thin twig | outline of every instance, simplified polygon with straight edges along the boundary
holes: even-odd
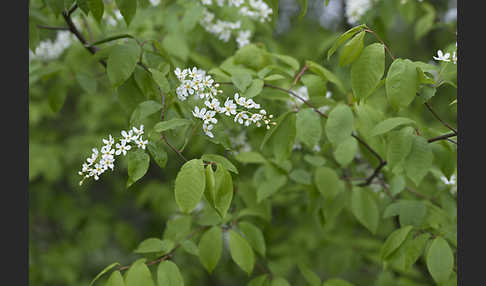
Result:
[[[307,66],[304,64],[303,68],[301,70],[296,76],[291,86],[290,86],[288,90],[290,91],[297,83],[302,76],[305,72],[307,70]]]
[[[457,135],[457,130],[451,126],[441,119],[438,115],[426,101],[424,104],[428,109],[434,116],[437,120],[438,120],[445,126],[452,131]]]
[[[446,134],[432,138],[428,139],[428,143],[430,143],[441,140],[445,140],[451,137],[454,137],[458,135],[454,133],[449,133],[447,134]],[[455,145],[456,144],[458,143],[454,141]]]
[[[60,27],[48,26],[37,24],[37,28],[41,29],[52,30],[62,30],[69,31],[69,27]]]
[[[370,29],[364,29],[364,31],[371,33],[376,36],[376,37],[384,46],[386,50],[392,59],[393,60],[395,60],[396,59],[391,52],[391,51],[385,43],[378,34],[374,31]]]

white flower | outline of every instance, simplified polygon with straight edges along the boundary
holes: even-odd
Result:
[[[325,99],[326,98],[328,99],[331,98],[332,94],[330,91],[326,91]]]
[[[321,150],[320,146],[316,144],[313,148],[312,150],[315,152],[320,152]]]
[[[140,138],[134,142],[137,144],[138,148],[143,148],[141,149],[145,150],[147,143],[148,145],[148,140],[145,140],[145,142],[141,136],[140,137]]]
[[[110,133],[108,140],[106,139],[102,139],[103,143],[108,146],[110,146],[114,144],[114,140],[111,134]]]
[[[101,148],[101,152],[102,156],[111,155],[113,155],[115,151],[113,150],[115,149],[111,149],[111,145],[106,145]]]
[[[204,5],[212,5],[212,0],[201,0],[201,3]]]
[[[192,111],[193,116],[197,118],[201,118],[201,119],[203,118],[205,113],[206,113],[206,110],[207,109],[203,108],[200,110],[198,106],[195,106],[195,108],[193,112]]]
[[[244,3],[244,0],[229,0],[228,2],[229,6],[241,7],[240,6]]]
[[[456,183],[456,178],[454,174],[450,177],[450,180],[447,179],[447,177],[443,176],[440,177],[441,180],[444,184],[449,185],[455,185]]]
[[[234,98],[236,103],[242,106],[246,106],[245,105],[246,98],[242,97],[240,97],[238,93],[235,93]]]
[[[101,165],[104,166],[105,169],[110,168],[112,171],[114,167],[114,156],[112,155],[104,155],[101,161],[100,162]]]
[[[244,111],[237,113],[234,119],[234,122],[239,122],[237,123],[242,124],[245,122],[243,121],[248,119],[248,116]]]
[[[205,104],[207,107],[216,111],[219,112],[220,108],[221,109],[219,100],[215,98],[213,98],[212,101],[207,100],[206,102],[205,100]]]
[[[102,164],[97,164],[99,163],[95,164],[93,171],[96,175],[100,175],[106,170],[103,166]],[[96,176],[95,175],[95,180],[97,180]]]
[[[160,4],[160,0],[149,0],[152,6],[156,6]]]
[[[209,130],[212,130],[213,129],[213,125],[208,124],[204,123],[203,126],[203,130],[206,135],[212,138],[214,137],[213,133]]]
[[[119,155],[123,153],[123,155],[126,155],[127,151],[129,151],[131,148],[131,146],[126,144],[128,142],[124,140],[121,140],[120,143],[122,144],[116,143],[116,147],[117,149],[115,153],[117,155]]]
[[[442,54],[444,53],[440,50],[438,50],[437,53],[438,57],[433,56],[434,59],[438,61],[441,61],[450,62],[450,53]]]
[[[127,143],[131,143],[130,142],[135,140],[139,136],[135,136],[133,133],[133,130],[129,130],[127,133],[124,129],[123,131],[122,129],[121,134],[124,138],[124,139]]]
[[[206,76],[202,81],[203,88],[204,87],[208,88],[212,87],[212,85],[214,81],[211,77],[210,75]]]
[[[452,56],[452,60],[454,64],[457,64],[457,56],[455,51],[454,51]]]
[[[181,70],[178,66],[174,71],[174,72],[176,76],[179,80],[180,81],[184,81],[187,75],[187,70],[185,70],[185,69],[181,71]]]
[[[208,110],[204,115],[202,119],[203,119],[205,124],[209,124],[212,123],[216,124],[218,122],[216,118],[214,118],[214,117],[216,113],[215,111]]]
[[[225,113],[225,115],[230,116],[232,114],[236,114],[236,109],[237,105],[232,102],[234,101],[228,98],[227,98],[224,105],[224,108],[221,108],[221,111]]]
[[[372,5],[371,0],[346,0],[345,3],[345,13],[349,24],[356,24],[365,13],[370,9]]]
[[[249,30],[238,31],[238,37],[236,38],[237,44],[238,42],[238,47],[240,48],[250,43],[249,39],[251,35],[251,31]]]
[[[135,135],[139,136],[143,134],[144,134],[144,129],[143,131],[144,127],[143,124],[141,124],[139,129],[138,129],[135,127],[132,128],[133,131]]]

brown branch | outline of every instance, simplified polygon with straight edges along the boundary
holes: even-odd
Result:
[[[446,134],[432,138],[428,139],[428,143],[430,143],[441,140],[445,140],[451,137],[454,137],[458,135],[454,133],[449,133],[447,134]],[[456,145],[458,143],[454,141],[453,141]]]
[[[388,163],[382,159],[381,158],[381,156],[379,157],[382,161],[380,163],[375,169],[373,173],[366,179],[366,181],[358,185],[358,186],[362,187],[370,185],[372,183],[373,179],[379,175],[379,173],[383,167]]]
[[[365,32],[368,32],[373,34],[384,46],[387,52],[390,56],[393,59],[391,60],[395,60],[396,59],[391,52],[391,51],[385,43],[378,34],[374,31],[370,29],[364,29]]]
[[[290,86],[288,90],[290,91],[297,83],[302,76],[305,72],[307,70],[307,66],[304,64],[303,68],[301,70],[296,76],[291,86]]]
[[[37,24],[37,28],[41,29],[52,30],[63,30],[68,31],[70,30],[69,27],[58,27],[48,26]]]
[[[424,104],[428,109],[434,116],[437,120],[438,120],[445,126],[452,131],[457,135],[457,130],[448,124],[439,117],[439,116],[426,101]]]

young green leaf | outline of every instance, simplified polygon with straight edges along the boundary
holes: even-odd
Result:
[[[150,69],[153,79],[163,92],[168,93],[170,92],[170,85],[165,74],[162,72],[156,69]]]
[[[387,206],[382,217],[386,218],[397,215],[399,215],[399,219],[401,227],[408,225],[416,226],[417,227],[421,227],[423,223],[426,216],[426,207],[424,203],[420,201],[406,200],[401,200]]]
[[[317,145],[321,137],[322,129],[321,123],[321,119],[317,113],[313,110],[309,108],[299,110],[296,116],[296,139],[302,142],[310,148],[312,148]]]
[[[187,236],[188,236],[191,230],[191,223],[192,217],[189,215],[184,215],[168,220],[166,224],[166,227],[164,231],[163,238],[166,239],[174,241],[178,241],[183,239]]]
[[[185,213],[189,213],[193,211],[196,206],[199,202],[203,194],[205,187],[205,173],[203,161],[199,159],[192,159],[184,164],[177,175],[175,182],[175,196],[176,202],[181,210]]]
[[[240,162],[243,163],[264,163],[267,161],[266,160],[261,154],[257,152],[250,151],[248,152],[241,152],[236,155],[235,154],[235,159]]]
[[[310,286],[319,286],[321,285],[321,281],[319,277],[316,273],[311,270],[306,264],[301,261],[297,263],[298,268],[300,272],[303,276],[307,282]]]
[[[229,244],[230,254],[234,262],[243,270],[249,275],[250,275],[253,269],[255,261],[254,255],[253,251],[247,241],[240,235],[233,230],[229,229]]]
[[[181,118],[176,118],[172,119],[160,122],[154,125],[153,130],[158,133],[160,133],[164,131],[169,130],[175,129],[179,127],[188,125],[192,124],[192,121],[187,119]]]
[[[405,240],[412,229],[414,227],[410,226],[406,226],[399,229],[398,229],[391,233],[386,240],[381,249],[380,256],[382,260],[384,260],[394,252],[394,251],[400,247],[400,246]]]
[[[436,237],[432,242],[427,252],[426,261],[427,267],[431,275],[435,281],[439,284],[445,283],[451,275],[453,269],[454,259],[452,251],[448,243],[441,237]]]
[[[361,99],[365,99],[371,95],[380,82],[385,70],[385,53],[383,44],[375,43],[364,48],[359,57],[352,65],[351,70],[351,83],[353,92],[356,98]]]
[[[357,188],[352,191],[351,198],[351,210],[353,214],[360,223],[364,226],[373,234],[375,234],[377,230],[379,222],[379,210],[376,202],[373,196],[368,189]]]
[[[282,277],[277,277],[272,280],[271,281],[270,286],[290,286],[289,282],[284,278]]]
[[[140,56],[141,50],[140,46],[132,40],[128,42],[123,44],[117,45],[113,48],[108,58],[107,63],[107,74],[110,81],[113,87],[117,87],[124,83],[131,75],[135,69]]]
[[[265,253],[266,249],[264,237],[262,232],[259,228],[252,224],[248,222],[245,221],[243,222],[238,223],[238,226],[241,231],[248,242],[256,252],[265,257]]]
[[[407,175],[414,183],[418,186],[422,180],[432,167],[433,159],[433,154],[431,149],[427,141],[428,140],[421,136],[414,136],[411,150],[404,163],[404,168]]]
[[[222,237],[222,233],[221,228],[217,226],[213,226],[203,234],[199,242],[199,257],[201,262],[205,268],[211,274],[218,262],[220,258],[222,251],[223,244]]]
[[[329,50],[327,56],[327,60],[331,59],[330,58],[338,48],[350,38],[363,29],[367,28],[366,24],[361,24],[350,29],[344,33],[337,39]]]
[[[217,212],[221,218],[225,218],[226,215],[231,203],[233,196],[233,183],[231,175],[223,166],[218,166],[214,176],[215,178],[214,206]]]
[[[157,278],[158,286],[182,286],[184,285],[184,281],[179,269],[177,265],[171,261],[166,260],[161,262],[160,263],[157,269]]]
[[[347,105],[339,104],[330,112],[325,126],[325,130],[328,138],[331,143],[336,146],[350,137],[352,133],[353,129],[353,120],[354,122],[353,114],[351,110]]]
[[[245,286],[268,286],[269,282],[267,275],[268,274],[262,274],[258,276],[249,281],[247,285]]]
[[[125,286],[138,286],[142,285],[147,286],[155,286],[152,277],[151,273],[149,269],[145,263],[146,258],[141,258],[133,263],[131,267],[127,271],[125,278]]]
[[[354,158],[356,153],[358,150],[358,143],[356,139],[352,137],[349,137],[349,138],[340,143],[337,147],[333,154],[336,160],[341,166],[345,167],[350,163],[351,163]]]
[[[308,60],[307,62],[306,60],[306,65],[309,69],[310,70],[321,77],[322,79],[327,81],[327,80],[333,83],[338,87],[339,91],[343,93],[345,92],[344,87],[340,79],[330,71],[322,66],[312,61]]]
[[[133,252],[143,254],[148,253],[159,253],[162,255],[167,253],[171,251],[174,247],[174,242],[170,240],[161,240],[157,238],[148,238],[141,242],[138,246],[136,250]]]
[[[413,100],[416,96],[418,89],[419,82],[418,81],[418,76],[415,63],[407,59],[396,59],[391,65],[388,71],[385,84],[386,94],[389,101],[393,108],[398,109],[407,107]]]
[[[125,286],[125,283],[121,274],[120,271],[117,270],[113,272],[112,273],[109,278],[105,285],[106,286]],[[91,284],[89,285],[91,286]]]
[[[92,286],[96,280],[97,280],[103,275],[115,267],[121,265],[117,262],[116,262],[114,263],[113,263],[104,268],[99,274],[97,274],[95,278],[90,282],[89,286]],[[112,275],[113,277],[113,273],[110,277],[110,280]],[[118,278],[114,278],[112,279],[116,279]]]
[[[138,149],[133,151],[129,151],[127,156],[128,162],[128,179],[126,185],[127,188],[144,176],[148,169],[150,161],[149,155],[142,150]]]
[[[252,83],[252,78],[250,74],[246,72],[238,70],[234,70],[232,73],[231,80],[233,83],[242,93],[246,91],[247,87]]]
[[[256,78],[258,79],[253,79],[250,85],[247,89],[242,95],[243,97],[247,98],[251,98],[256,96],[260,94],[262,90],[264,85],[264,81],[261,79]]]
[[[155,141],[153,140],[149,141],[148,145],[147,143],[147,148],[150,154],[156,163],[160,168],[165,168],[168,159],[168,155],[165,149],[164,148],[165,144],[164,144],[163,140],[160,139]]]
[[[232,172],[236,174],[238,174],[238,170],[237,169],[227,158],[220,155],[214,154],[202,154],[204,155],[200,158],[203,160],[209,162],[214,162],[218,165],[216,166],[221,166],[227,170]]]
[[[331,200],[342,190],[342,186],[338,176],[334,170],[330,168],[326,167],[320,167],[315,170],[314,177],[314,182],[317,188],[324,198]]]
[[[346,281],[339,278],[334,278],[332,279],[326,280],[323,285],[324,286],[354,286],[354,285]]]
[[[389,118],[377,124],[371,131],[371,136],[375,136],[384,134],[390,131],[399,126],[405,125],[408,124],[415,124],[415,121],[411,119],[403,117],[392,117],[394,118]]]
[[[104,5],[103,0],[85,0],[87,1],[87,5],[92,14],[96,21],[100,22],[102,18],[104,11]]]
[[[341,66],[345,66],[350,64],[354,62],[360,55],[363,49],[364,45],[364,38],[366,33],[365,31],[361,31],[348,42],[345,44],[342,50],[339,60],[339,65]]]
[[[414,132],[413,128],[407,127],[395,132],[390,133],[390,139],[387,146],[387,160],[389,167],[393,171],[395,171],[395,167],[403,163],[405,159],[411,151],[414,138],[413,132]]]
[[[129,0],[116,0],[116,4],[127,25],[128,26],[129,26],[131,21],[135,15],[136,14],[137,6],[137,1]]]
[[[130,120],[130,124],[132,125],[136,125],[138,128],[138,125],[142,123],[142,120],[153,114],[158,112],[161,110],[162,106],[161,104],[157,102],[152,100],[148,100],[143,102],[138,105],[132,114]]]

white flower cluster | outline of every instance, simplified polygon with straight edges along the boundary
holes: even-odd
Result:
[[[35,59],[46,60],[51,60],[56,59],[60,57],[64,51],[66,49],[70,46],[73,41],[73,37],[70,31],[59,31],[56,36],[54,43],[52,40],[48,39],[39,43],[35,50],[35,54],[29,51],[29,60]]]
[[[346,0],[345,3],[345,13],[349,24],[356,24],[365,13],[371,8],[372,4],[372,0]]]
[[[122,130],[121,134],[123,138],[119,140],[119,142],[115,144],[115,140],[110,133],[108,139],[101,139],[105,145],[99,150],[93,147],[91,156],[87,158],[86,163],[83,163],[82,170],[77,173],[84,177],[79,183],[81,186],[85,179],[92,177],[96,180],[98,180],[100,175],[105,172],[109,167],[112,171],[114,168],[115,156],[122,154],[125,156],[132,147],[129,143],[132,143],[139,148],[145,150],[148,140],[144,140],[142,136],[144,133],[144,126],[140,125],[138,129],[134,127],[128,131]],[[114,144],[116,148],[112,148]]]
[[[221,40],[225,42],[229,41],[231,37],[232,31],[238,32],[236,40],[239,48],[240,48],[250,43],[251,31],[249,30],[241,30],[241,21],[232,22],[215,19],[215,14],[211,12],[205,7],[203,9],[203,16],[200,22],[201,26],[208,32],[217,36]],[[228,7],[235,7],[239,9],[239,14],[254,20],[257,20],[263,23],[268,20],[273,11],[263,0],[214,0],[215,4],[220,7],[224,7],[226,2]],[[206,6],[210,6],[213,5],[213,0],[201,0],[201,3]]]
[[[273,115],[267,115],[266,110],[260,109],[260,105],[255,102],[250,98],[241,97],[238,93],[234,93],[234,99],[226,98],[223,105],[217,97],[223,91],[218,89],[219,84],[215,83],[211,76],[206,74],[204,70],[194,67],[191,69],[184,69],[176,68],[174,72],[181,84],[176,90],[177,97],[183,101],[190,95],[194,95],[196,99],[205,99],[205,107],[201,108],[196,106],[193,112],[193,116],[204,120],[203,129],[206,135],[212,138],[214,136],[211,130],[218,121],[215,117],[218,113],[228,116],[234,116],[234,122],[248,126],[253,123],[260,128],[264,123],[269,130],[271,125],[277,124],[271,121]],[[254,112],[248,111],[254,109]]]
[[[453,64],[457,64],[457,58],[456,51],[454,51],[451,59],[451,54],[449,53],[443,53],[442,50],[438,50],[437,53],[437,57],[435,56],[433,56],[434,59],[438,61],[451,62],[451,60]],[[456,50],[457,48],[457,42],[456,44]]]
[[[232,148],[234,149],[233,154],[235,155],[242,152],[248,152],[252,150],[251,146],[247,141],[246,133],[247,132],[243,131],[236,136],[231,136],[229,137],[231,144]]]

